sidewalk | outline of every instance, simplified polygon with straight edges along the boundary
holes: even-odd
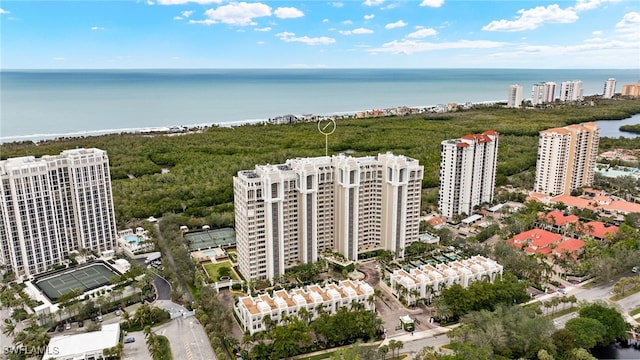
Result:
[[[390,340],[394,340],[403,342],[407,342],[414,341],[422,339],[436,337],[442,335],[446,336],[449,331],[459,326],[459,324],[455,324],[447,327],[438,327],[431,329],[426,330],[412,333],[408,333],[392,337],[388,337],[381,342],[380,346],[387,345]]]

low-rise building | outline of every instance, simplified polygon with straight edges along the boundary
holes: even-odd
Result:
[[[389,277],[391,290],[394,295],[405,300],[407,304],[415,304],[418,299],[430,299],[435,295],[439,295],[444,288],[454,284],[458,284],[465,288],[473,281],[484,280],[493,282],[498,274],[501,276],[503,272],[503,266],[499,264],[495,261],[478,255],[467,259],[434,265],[426,264],[407,270],[402,269],[394,271]]]
[[[373,300],[374,289],[365,282],[357,280],[343,280],[336,284],[329,284],[323,287],[316,285],[310,285],[303,289],[299,288],[288,291],[284,290],[274,291],[273,295],[263,294],[255,297],[249,296],[240,297],[235,305],[234,310],[243,328],[251,334],[266,330],[264,320],[268,315],[274,324],[277,324],[286,317],[298,316],[303,309],[309,314],[311,320],[315,319],[323,313],[335,314],[340,308],[345,307],[351,308],[351,304],[355,302],[362,304],[363,308],[369,310],[375,310],[375,304]]]
[[[525,251],[531,254],[541,254],[550,257],[554,255],[562,257],[568,253],[575,258],[582,252],[585,241],[568,237],[542,229],[535,228],[521,233],[507,240],[508,243]]]
[[[137,254],[150,252],[154,250],[154,244],[150,241],[146,231],[143,227],[138,227],[134,230],[130,229],[123,230],[118,232],[118,238],[117,242],[119,251],[123,252],[127,256],[133,258]]]
[[[57,336],[52,338],[42,359],[45,360],[53,359],[64,360],[90,359],[99,359],[104,357],[103,351],[117,346],[120,340],[120,324],[109,324],[103,325],[100,331],[89,332],[77,334]]]

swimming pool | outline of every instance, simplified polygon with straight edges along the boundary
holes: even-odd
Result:
[[[207,251],[202,251],[202,254],[205,256],[211,257],[215,256],[216,252],[215,250],[205,250]]]
[[[133,245],[137,245],[142,241],[139,236],[135,235],[126,235],[124,238],[128,243]]]

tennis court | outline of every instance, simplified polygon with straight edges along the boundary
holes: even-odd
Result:
[[[62,295],[70,292],[75,289],[80,289],[84,292],[101,287],[110,283],[110,278],[118,274],[106,265],[101,263],[95,263],[84,267],[67,271],[36,280],[35,285],[44,292],[47,297],[52,301],[56,300]]]
[[[213,248],[214,247],[235,245],[236,241],[235,236],[235,231],[231,228],[224,228],[222,229],[208,230],[204,231],[184,234],[185,239],[189,245],[190,251],[195,251]]]

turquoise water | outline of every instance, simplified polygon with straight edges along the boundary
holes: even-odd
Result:
[[[124,237],[127,242],[133,245],[138,245],[141,241],[140,237],[136,235],[127,235]]]
[[[531,86],[536,82],[551,81],[583,80],[584,95],[602,94],[605,79],[612,77],[618,80],[617,91],[621,90],[623,84],[640,81],[638,69],[624,70],[540,70],[518,69],[356,69],[253,70],[226,69],[222,70],[77,70],[1,71],[0,142],[47,139],[63,136],[80,136],[163,128],[174,126],[192,126],[229,125],[256,122],[283,115],[354,113],[358,111],[402,106],[421,107],[450,103],[506,101],[509,86],[516,83],[523,85],[525,98],[530,96]]]
[[[203,251],[202,254],[206,256],[210,257],[215,255],[215,250],[206,250],[208,251]]]

